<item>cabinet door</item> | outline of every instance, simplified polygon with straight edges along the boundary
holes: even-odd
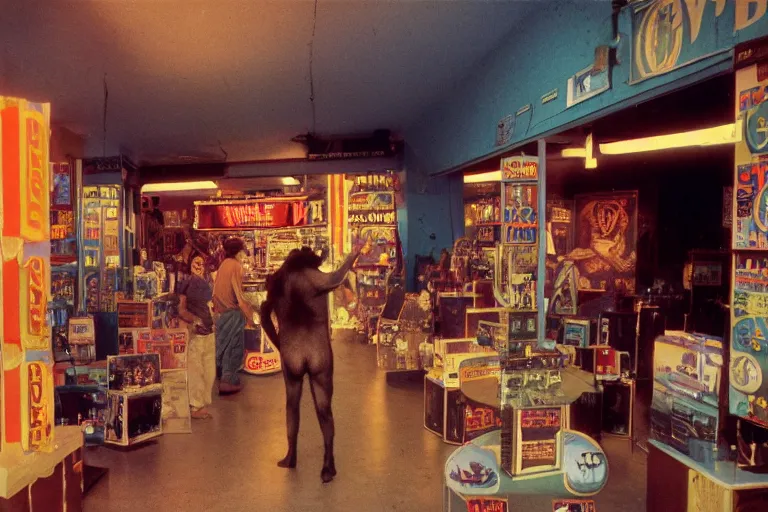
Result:
[[[688,512],[733,512],[733,492],[721,486],[697,472],[693,470],[689,470],[688,475]]]

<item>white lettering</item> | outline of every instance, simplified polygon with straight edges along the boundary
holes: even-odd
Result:
[[[741,30],[753,24],[765,15],[768,8],[768,0],[735,0],[735,31]],[[754,10],[750,17],[750,11],[752,6],[754,6]]]

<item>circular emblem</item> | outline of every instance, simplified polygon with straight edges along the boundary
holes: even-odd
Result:
[[[751,153],[756,154],[760,154],[768,152],[768,103],[763,102],[747,111],[744,128],[746,141]]]
[[[762,383],[762,371],[758,362],[751,354],[743,353],[737,353],[732,359],[730,365],[730,384],[737,390],[747,394],[755,393],[760,387]]]
[[[674,68],[680,55],[683,41],[683,24],[684,14],[680,0],[661,0],[649,6],[639,25],[635,42],[635,62],[640,78],[645,78],[670,71]]]

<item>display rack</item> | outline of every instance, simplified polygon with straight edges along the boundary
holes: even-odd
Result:
[[[134,245],[134,206],[130,190],[123,185],[123,174],[136,168],[126,157],[115,157],[86,159],[81,161],[83,172],[83,185],[82,212],[79,243],[80,252],[79,269],[80,280],[79,284],[80,304],[79,309],[88,313],[115,312],[118,293],[126,294],[131,291],[132,262],[132,249]]]

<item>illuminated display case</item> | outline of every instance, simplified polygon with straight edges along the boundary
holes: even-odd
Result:
[[[126,293],[130,291],[130,278],[132,266],[132,249],[134,245],[135,221],[134,206],[130,189],[123,186],[124,175],[135,167],[124,157],[82,159],[83,172],[82,209],[79,234],[80,264],[80,281],[79,285],[80,309],[88,313],[105,312],[114,312],[116,308],[117,293]]]

